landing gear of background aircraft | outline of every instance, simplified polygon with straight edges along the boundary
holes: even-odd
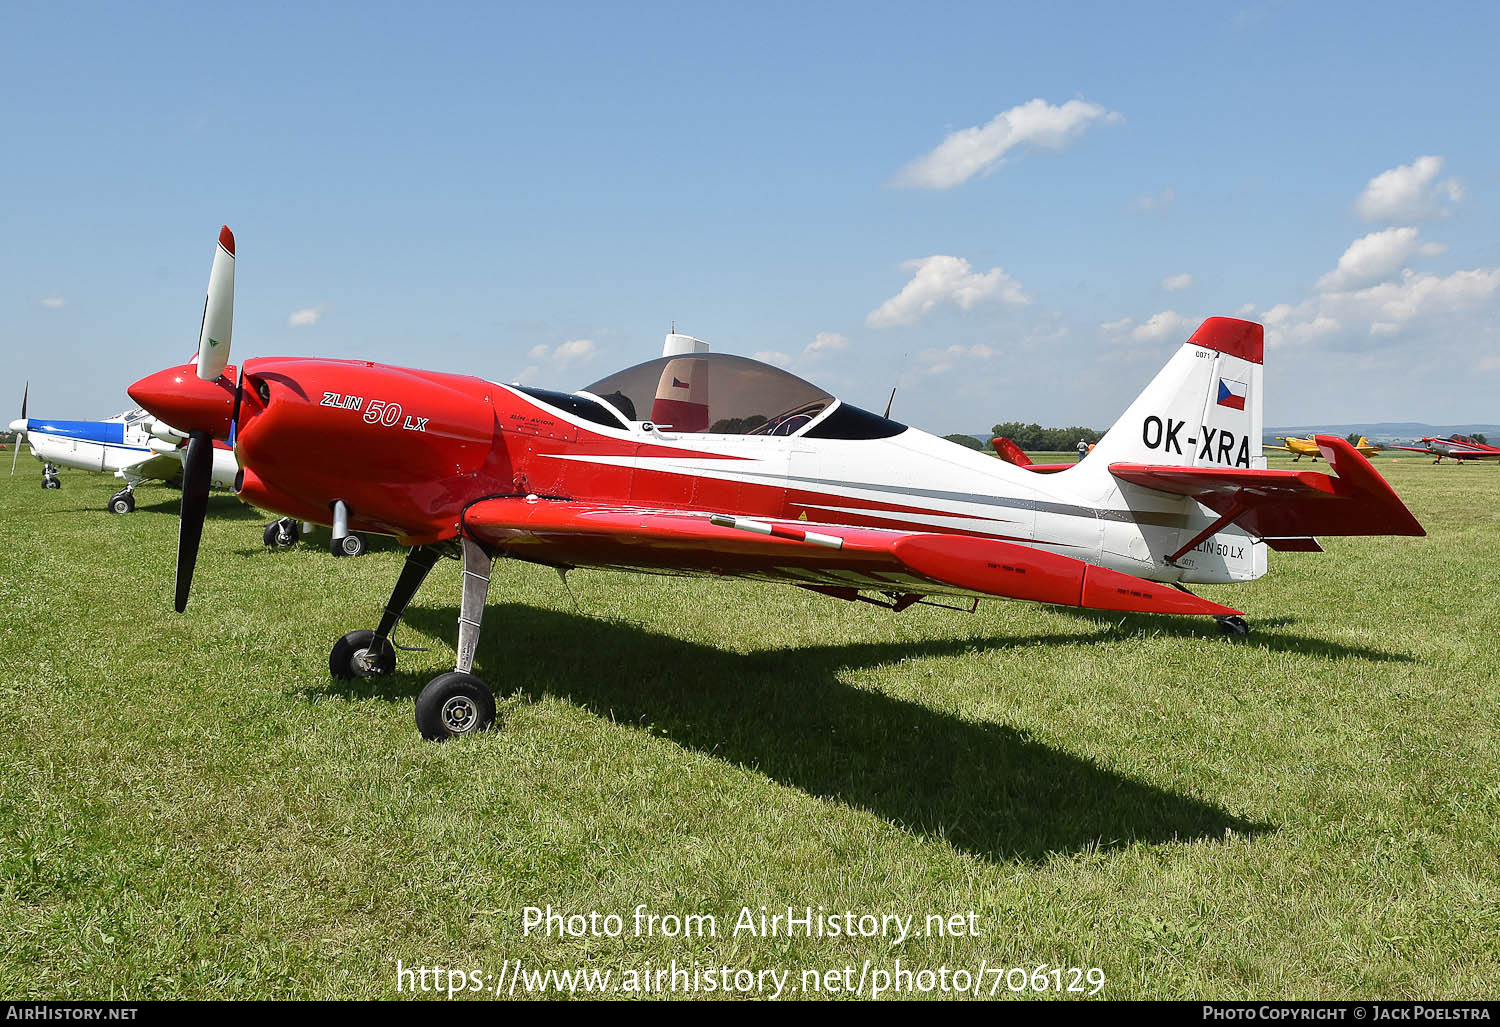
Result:
[[[348,633],[335,643],[330,654],[330,671],[335,678],[347,680],[363,677],[386,675],[394,671],[396,664],[395,649],[386,637],[377,639],[375,631],[360,629]]]
[[[109,511],[116,514],[125,514],[133,512],[135,508],[135,502],[132,491],[128,488],[118,492],[111,497],[108,506]]]
[[[268,525],[263,534],[264,543],[267,547],[288,548],[295,546],[300,538],[300,529],[297,521],[292,518],[283,518]]]
[[[1224,616],[1215,618],[1218,623],[1221,633],[1232,638],[1243,638],[1248,636],[1250,632],[1249,623],[1241,616]]]
[[[351,532],[341,539],[334,539],[330,547],[332,554],[336,557],[356,557],[364,554],[367,549],[367,540],[361,533]]]

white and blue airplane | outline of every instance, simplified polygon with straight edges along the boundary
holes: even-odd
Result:
[[[117,515],[135,511],[134,489],[145,481],[162,481],[175,486],[181,482],[186,436],[138,407],[102,420],[57,420],[28,417],[29,381],[23,392],[21,416],[8,425],[15,438],[12,468],[13,477],[22,441],[29,442],[32,455],[44,464],[43,488],[61,489],[58,467],[70,467],[97,472],[111,472],[126,485],[111,497],[106,508]],[[214,441],[211,484],[232,489],[239,470],[231,436],[228,442]],[[269,523],[264,532],[265,545],[284,548],[295,545],[310,527],[287,517]],[[352,532],[342,540],[336,555],[355,556],[363,554],[368,543],[363,534]]]
[[[12,469],[14,475],[21,441],[28,441],[32,455],[44,464],[43,488],[61,488],[58,467],[71,467],[98,472],[111,472],[125,482],[125,487],[110,498],[108,510],[122,514],[135,510],[134,489],[144,481],[176,482],[182,476],[182,445],[187,436],[157,421],[138,407],[102,420],[64,420],[28,417],[29,387],[28,382],[23,397],[21,416],[8,426],[17,437]],[[213,484],[231,488],[239,468],[231,447],[223,444],[214,450],[212,478]]]

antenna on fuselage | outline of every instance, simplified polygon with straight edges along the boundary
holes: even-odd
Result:
[[[899,381],[905,365],[907,354],[903,353],[902,363],[898,368],[897,381],[891,391],[883,417],[890,418],[894,397],[899,386]]]

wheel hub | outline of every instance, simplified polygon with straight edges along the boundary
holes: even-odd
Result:
[[[446,727],[454,734],[464,734],[472,729],[478,718],[478,711],[472,700],[465,696],[453,696],[441,706],[441,716]]]

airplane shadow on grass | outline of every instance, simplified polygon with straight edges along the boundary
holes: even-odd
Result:
[[[1413,663],[1417,658],[1405,652],[1389,652],[1362,646],[1350,645],[1327,639],[1284,634],[1276,630],[1295,624],[1297,618],[1280,616],[1261,618],[1250,617],[1251,634],[1246,639],[1224,640],[1226,644],[1268,649],[1275,652],[1299,653],[1325,659],[1356,659],[1374,662]],[[1096,625],[1105,631],[1093,638],[1099,642],[1134,636],[1160,635],[1169,637],[1194,638],[1220,636],[1216,623],[1206,618],[1166,617],[1143,614],[1134,614],[1066,607],[1052,607],[1053,612]]]
[[[208,498],[205,516],[209,519],[224,520],[263,520],[262,516],[242,502],[234,495],[224,492],[211,492]],[[177,518],[180,512],[180,495],[179,491],[152,490],[151,493],[136,492],[137,505],[133,514],[123,515],[128,517],[140,514],[164,515]],[[105,508],[104,501],[100,500],[97,504],[75,507],[69,512],[98,514],[102,517],[118,517]],[[142,501],[149,497],[151,502]]]
[[[267,519],[230,493],[214,491],[209,494],[205,517],[215,520],[260,521]],[[138,503],[135,513],[145,512],[169,515],[174,518],[180,515],[180,493],[174,490],[170,493],[164,493],[160,498],[148,505]]]
[[[1226,831],[1253,836],[1275,828],[1238,817],[1213,804],[1133,779],[1002,724],[971,721],[840,680],[850,670],[971,651],[1098,642],[1097,631],[976,640],[827,645],[739,654],[655,633],[620,622],[516,604],[495,604],[486,613],[491,631],[480,644],[476,668],[502,695],[517,688],[527,697],[558,696],[620,722],[645,724],[681,745],[753,770],[812,795],[841,801],[991,861],[1040,861],[1050,854],[1123,847],[1130,844],[1224,838]],[[326,684],[309,692],[409,700],[427,680],[399,672],[387,678]],[[411,626],[442,638],[452,633],[457,611],[451,606],[408,609]]]

